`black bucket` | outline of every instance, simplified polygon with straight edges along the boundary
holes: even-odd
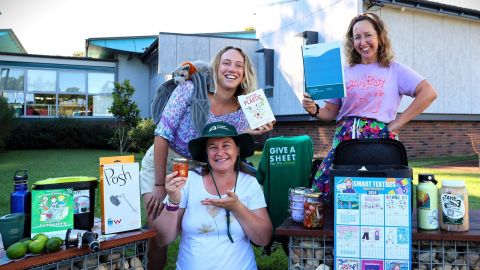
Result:
[[[94,223],[95,193],[98,183],[98,179],[94,177],[78,176],[73,176],[71,177],[50,178],[38,181],[33,184],[32,188],[36,190],[40,190],[63,189],[72,188],[74,192],[74,229],[91,230]]]

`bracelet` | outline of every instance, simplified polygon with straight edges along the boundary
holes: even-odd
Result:
[[[167,198],[167,202],[165,207],[167,211],[177,211],[179,208],[179,204],[172,204],[172,202],[168,199]]]
[[[154,186],[165,186],[165,184],[154,184]]]
[[[316,107],[316,112],[313,114],[309,112],[307,113],[311,116],[314,117],[316,117],[319,112],[320,107],[319,106],[317,103],[315,103]]]
[[[173,211],[171,212],[176,211],[180,208],[179,207],[178,205],[176,206],[170,206],[168,203],[165,208],[166,208],[167,211]]]
[[[169,198],[167,199],[170,205],[174,206],[178,206],[180,203],[181,202],[176,203],[172,202]]]

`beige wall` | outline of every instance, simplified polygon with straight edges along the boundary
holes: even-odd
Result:
[[[389,7],[384,7],[378,13],[387,24],[395,52],[397,60],[409,66],[427,78],[439,92],[439,97],[426,112],[444,114],[480,114],[480,108],[478,104],[480,100],[480,87],[477,81],[480,75],[480,68],[478,64],[480,60],[480,22],[464,19],[460,17],[441,16],[436,14],[426,13],[414,10],[405,10]],[[411,98],[404,98],[400,112],[410,103]]]

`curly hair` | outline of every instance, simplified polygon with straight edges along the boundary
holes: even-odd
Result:
[[[394,55],[390,40],[388,36],[388,32],[386,27],[384,23],[379,16],[373,13],[362,13],[352,19],[349,25],[348,30],[345,36],[345,51],[347,59],[347,63],[351,66],[361,63],[361,55],[356,51],[354,47],[353,36],[353,28],[356,23],[360,21],[366,20],[370,22],[373,26],[378,36],[378,49],[377,54],[378,58],[378,62],[381,66],[386,67],[390,66],[391,62],[393,61]]]
[[[239,52],[243,56],[244,60],[244,79],[238,87],[235,93],[235,96],[243,95],[251,92],[257,89],[257,85],[256,76],[255,72],[254,67],[247,54],[240,48],[233,46],[226,46],[217,53],[214,58],[212,62],[212,66],[214,79],[215,84],[218,84],[218,76],[217,72],[218,72],[222,55],[229,50],[233,49]]]

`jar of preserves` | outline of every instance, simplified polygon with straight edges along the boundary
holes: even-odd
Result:
[[[305,195],[304,210],[304,216],[303,223],[304,227],[309,228],[322,228],[324,220],[323,219],[323,204],[320,199],[320,193],[310,193]]]
[[[461,232],[469,230],[468,196],[464,181],[456,180],[442,180],[442,186],[439,192],[440,196],[440,206],[441,210],[439,216],[440,228],[443,230]]]
[[[173,172],[177,171],[178,173],[177,177],[178,176],[184,177],[188,177],[188,160],[185,158],[174,158],[173,161],[172,170]]]

